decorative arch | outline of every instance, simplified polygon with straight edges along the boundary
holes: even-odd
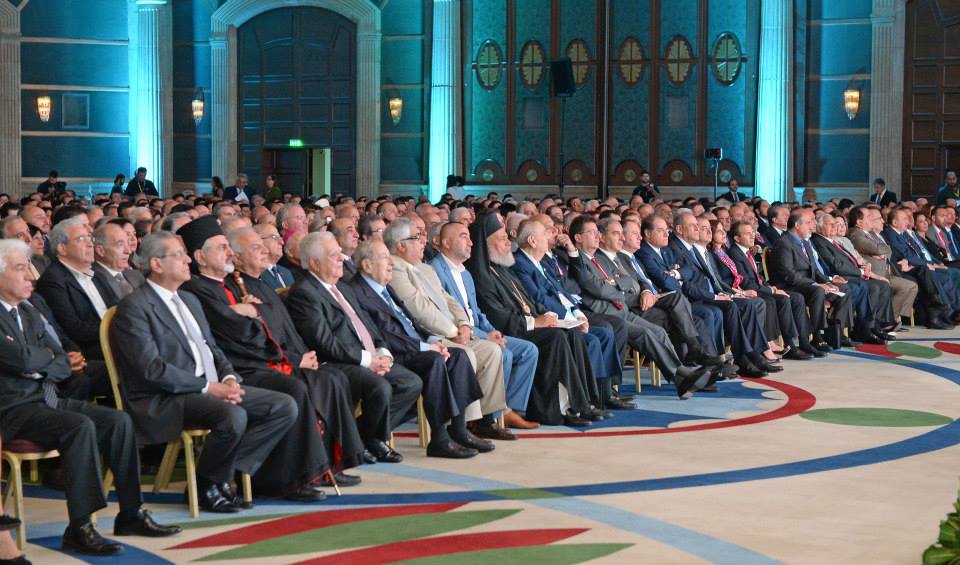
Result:
[[[326,9],[340,14],[357,24],[357,148],[356,152],[357,172],[357,196],[368,196],[377,194],[380,180],[380,83],[381,13],[369,0],[228,0],[211,16],[211,33],[212,115],[212,172],[233,180],[238,172],[238,145],[237,28],[254,17],[273,9],[295,7],[310,7]]]
[[[22,168],[21,151],[21,86],[20,13],[17,7],[4,0],[0,5],[0,191],[10,194],[20,194],[22,190],[21,183]]]

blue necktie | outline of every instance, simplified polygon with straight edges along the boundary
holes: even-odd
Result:
[[[953,237],[950,229],[944,229],[944,234],[945,232],[950,243],[950,245],[953,250],[952,254],[956,257],[960,257],[960,252],[957,247],[956,243]]]
[[[631,255],[631,262],[637,274],[639,279],[644,283],[650,286],[651,290],[652,288],[655,293],[657,290],[656,285],[654,285],[650,279],[646,276],[635,256]]]
[[[413,325],[411,321],[393,300],[386,288],[384,288],[380,294],[381,296],[391,308],[400,321],[409,337],[416,339],[420,341],[420,337]]]

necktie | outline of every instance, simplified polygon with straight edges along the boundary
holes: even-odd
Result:
[[[380,294],[383,299],[391,308],[401,323],[408,336],[419,341],[421,338],[414,328],[413,324],[400,307],[396,303],[391,296],[388,289],[384,288]]]
[[[856,259],[843,248],[836,240],[831,243],[845,256],[856,266],[858,265]]]
[[[631,255],[631,263],[638,277],[643,283],[647,285],[655,292],[658,291],[656,287],[653,283],[646,275],[635,256]]]
[[[44,403],[49,407],[56,408],[58,403],[58,397],[56,385],[44,378],[41,382]],[[14,326],[18,331],[20,335],[18,337],[22,336],[25,343],[26,341],[26,335],[22,327],[22,323],[20,319],[18,309],[15,307],[9,311],[13,320]]]
[[[704,250],[701,259],[711,281],[716,288],[723,288],[722,282],[709,257]],[[700,255],[699,249],[697,254]]]
[[[561,267],[556,257],[557,256],[550,256],[549,259],[550,263],[552,264],[556,271],[558,276],[562,278],[564,275]]]
[[[200,332],[198,327],[190,323],[192,316],[189,310],[176,293],[171,299],[177,309],[181,318],[189,340],[197,347],[200,353],[204,376],[207,382],[218,382],[219,380],[214,359],[211,351],[205,340]]]
[[[120,289],[121,293],[121,298],[126,296],[130,294],[133,290],[132,286],[125,278],[121,273],[117,273],[114,277]]]
[[[808,257],[816,270],[818,272],[822,275],[826,275],[822,266],[819,261],[819,258],[815,250],[809,240],[804,240],[803,245],[807,251]]]
[[[909,231],[904,232],[904,236],[907,242],[915,252],[925,259],[926,261],[931,262],[932,260],[927,251],[922,245],[917,243],[917,241],[913,239],[913,233]]]
[[[330,290],[341,307],[348,316],[365,350],[374,355],[376,349],[372,338],[369,332],[360,319],[356,312],[345,299],[335,285],[331,285]]]
[[[608,276],[605,271],[600,265],[594,256],[591,260],[593,264],[597,267],[606,283],[613,285],[614,281],[610,278]],[[623,310],[623,307],[621,303],[616,301],[611,301],[612,305],[618,310]]]
[[[749,250],[743,253],[747,258],[748,262],[752,268],[756,276],[759,285],[763,286],[763,282],[761,277],[755,260]]]
[[[952,260],[954,256],[950,249],[947,245],[945,239],[943,235],[944,230],[939,228],[935,228],[937,234],[939,238],[941,247],[942,247],[947,255],[948,260]]]
[[[951,248],[955,257],[960,256],[960,251],[958,251],[957,246],[950,229],[946,229],[947,239],[949,240]]]
[[[693,258],[695,263],[699,266],[702,271],[706,272],[707,276],[705,278],[707,282],[708,288],[711,294],[716,294],[717,291],[712,282],[711,277],[702,259],[698,253],[695,248],[691,247],[689,251]]]
[[[276,277],[281,288],[286,288],[286,284],[282,277],[280,271],[275,264],[271,269],[271,273]]]

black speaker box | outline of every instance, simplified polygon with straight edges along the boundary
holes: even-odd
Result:
[[[576,90],[576,86],[573,75],[572,61],[568,58],[564,58],[550,62],[551,84],[551,92],[552,96],[572,96]]]

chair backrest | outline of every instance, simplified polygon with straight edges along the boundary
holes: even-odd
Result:
[[[123,411],[123,406],[119,383],[120,376],[115,361],[112,351],[112,345],[110,339],[110,328],[116,312],[115,306],[108,309],[105,313],[101,321],[99,332],[100,342],[117,409]]]
[[[769,247],[764,247],[761,252],[762,266],[764,277],[769,282],[769,274],[767,264],[767,258]]]
[[[280,297],[284,297],[290,289],[289,287],[280,287],[275,289],[276,294],[280,296]]]

